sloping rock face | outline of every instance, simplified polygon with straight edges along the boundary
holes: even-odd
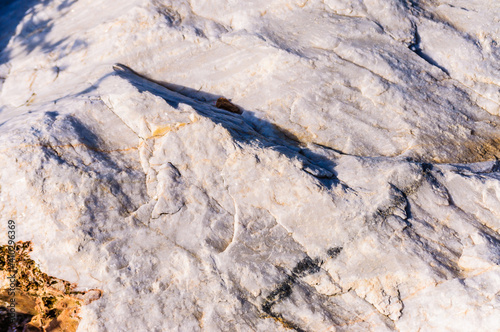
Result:
[[[16,240],[33,241],[32,257],[49,274],[84,287],[102,290],[102,298],[82,308],[79,331],[393,331],[493,331],[499,327],[500,307],[500,120],[499,3],[482,1],[324,0],[225,1],[199,0],[61,0],[26,2],[15,1],[0,8],[6,30],[1,34],[0,83],[0,186],[1,244],[7,243],[7,219],[16,220]],[[220,97],[227,98],[238,112],[216,107]]]

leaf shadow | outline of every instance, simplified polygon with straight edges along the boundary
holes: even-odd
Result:
[[[36,14],[43,9],[49,4],[50,0],[0,0],[0,65],[8,62],[15,56],[12,49],[8,48],[9,42],[13,39],[19,42],[20,47],[15,51],[26,51],[29,55],[34,49],[39,48],[45,52],[53,49],[67,40],[67,37],[56,41],[49,41],[47,37],[53,27],[53,22],[49,19],[39,19]],[[58,10],[62,11],[76,2],[76,0],[65,0],[58,6]]]

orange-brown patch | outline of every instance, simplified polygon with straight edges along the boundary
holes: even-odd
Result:
[[[18,319],[14,322],[2,321],[2,324],[9,324],[12,329],[27,331],[57,331],[72,332],[77,330],[81,318],[78,315],[82,306],[100,298],[102,294],[102,290],[94,289],[86,291],[75,291],[76,285],[64,280],[50,276],[42,272],[37,265],[29,256],[32,246],[30,241],[26,242],[18,241],[15,246],[14,266],[9,265],[12,261],[9,256],[9,245],[0,246],[0,278],[6,278],[14,273],[16,277],[15,299],[16,303],[16,312]],[[10,301],[9,289],[0,289],[0,303]],[[6,310],[4,306],[0,305],[1,309]]]
[[[242,112],[239,107],[230,102],[229,100],[223,97],[220,97],[216,102],[216,107],[222,109],[238,114],[242,114]]]

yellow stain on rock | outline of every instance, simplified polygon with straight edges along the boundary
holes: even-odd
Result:
[[[154,131],[153,130],[152,137],[157,137],[162,136],[171,131],[172,129],[173,128],[169,125],[161,127],[157,127]]]
[[[34,101],[35,99],[36,93],[32,93],[32,94],[28,99],[25,104],[27,106],[31,105]]]
[[[149,138],[155,138],[163,136],[169,132],[174,131],[176,131],[181,128],[187,125],[189,123],[177,123],[174,125],[169,125],[157,127],[153,132],[151,137]]]

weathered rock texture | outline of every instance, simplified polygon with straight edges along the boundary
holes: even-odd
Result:
[[[34,3],[24,15],[16,1],[1,13],[16,29],[0,35],[4,48],[0,62],[0,220],[16,219],[18,239],[34,241],[34,257],[48,273],[85,287],[103,289],[102,298],[83,308],[79,331],[318,331],[491,331],[498,329],[500,313],[500,147],[500,23],[500,3],[494,1],[408,0],[261,0],[245,1],[179,0],[53,0]],[[216,107],[219,97],[228,98],[241,114]]]

